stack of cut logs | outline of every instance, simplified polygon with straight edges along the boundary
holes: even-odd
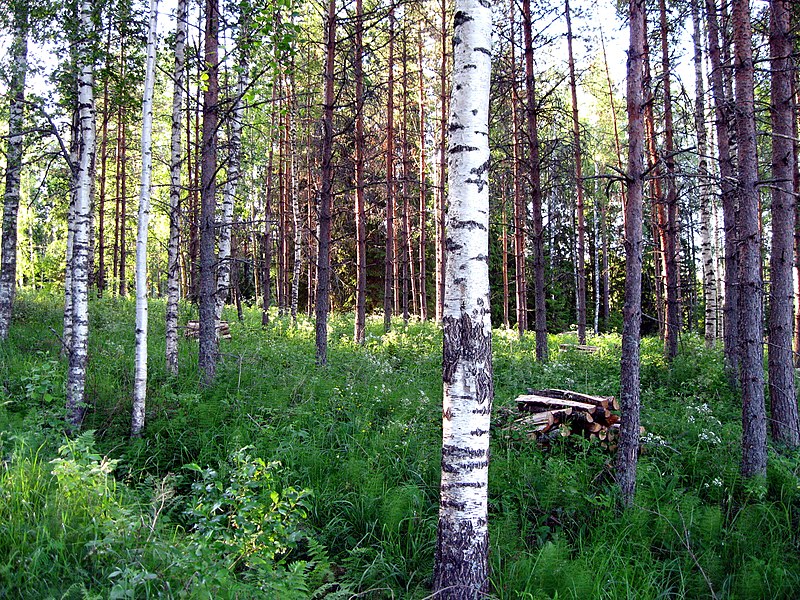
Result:
[[[566,390],[551,389],[528,390],[528,394],[519,396],[516,400],[517,409],[525,414],[512,420],[508,427],[513,430],[520,431],[535,439],[539,438],[549,433],[557,433],[564,437],[574,434],[581,434],[586,438],[599,440],[604,448],[615,450],[618,435],[619,405],[616,399],[610,396],[594,396]]]
[[[199,321],[187,321],[184,335],[188,338],[199,338]],[[227,339],[231,339],[229,324],[227,321],[219,321],[217,328],[219,338]]]

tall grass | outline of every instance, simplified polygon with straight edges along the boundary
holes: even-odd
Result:
[[[369,319],[365,346],[352,344],[352,316],[336,314],[330,322],[329,367],[315,366],[313,322],[301,316],[297,326],[276,314],[263,330],[258,310],[247,310],[242,324],[230,313],[232,340],[223,342],[216,384],[200,388],[195,341],[180,342],[181,373],[175,378],[164,369],[163,303],[152,302],[146,435],[133,441],[128,438],[132,381],[133,303],[117,299],[93,300],[91,307],[88,433],[69,441],[61,435],[64,366],[59,354],[60,304],[45,297],[22,293],[9,341],[0,348],[3,398],[0,410],[0,597],[335,598],[423,598],[429,596],[436,531],[441,433],[441,333],[434,324],[396,321],[390,334],[383,334],[382,318]],[[636,507],[623,512],[617,510],[611,455],[594,443],[571,437],[541,446],[498,429],[494,432],[490,478],[492,593],[494,598],[800,598],[800,457],[773,453],[766,484],[751,485],[738,479],[739,407],[726,383],[719,353],[702,348],[702,341],[687,335],[680,356],[668,368],[657,340],[643,340],[642,388],[644,436]],[[600,394],[618,393],[619,338],[610,334],[592,340],[601,350],[593,356],[558,351],[559,336],[550,336],[551,362],[535,364],[532,339],[497,329],[494,340],[495,406],[508,404],[528,387],[559,387]]]

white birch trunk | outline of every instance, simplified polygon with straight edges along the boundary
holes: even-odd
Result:
[[[487,498],[490,416],[493,396],[488,266],[489,187],[488,180],[489,157],[488,112],[491,63],[491,4],[482,0],[457,0],[454,14],[454,61],[450,116],[450,131],[448,172],[449,208],[447,222],[445,289],[443,317],[443,440],[440,508],[433,588],[438,599],[478,598],[488,594],[488,557]]]
[[[180,202],[181,186],[181,140],[182,108],[185,64],[185,45],[187,34],[187,12],[188,0],[179,0],[176,26],[175,59],[173,77],[173,93],[170,170],[170,231],[168,247],[166,324],[166,359],[168,371],[174,375],[178,374],[178,330],[179,275],[181,212]]]
[[[144,89],[142,109],[142,136],[141,140],[142,166],[135,267],[136,299],[136,324],[134,388],[131,433],[134,437],[141,435],[144,426],[147,378],[147,354],[148,304],[147,273],[147,248],[150,212],[151,177],[152,171],[152,138],[153,100],[157,38],[157,14],[158,0],[151,0]]]
[[[223,192],[223,202],[220,232],[218,258],[217,287],[215,310],[215,323],[219,323],[230,288],[231,258],[232,221],[236,190],[240,176],[241,144],[244,110],[243,96],[247,82],[247,62],[242,58],[239,65],[240,70],[235,95],[235,99],[230,128],[230,151],[228,163],[227,179]],[[243,16],[241,28],[245,28]],[[218,336],[219,328],[215,328]]]
[[[705,118],[705,100],[702,49],[702,34],[700,20],[699,0],[693,0],[691,8],[692,12],[696,95],[695,104],[695,118],[698,146],[698,183],[700,187],[700,216],[701,258],[703,266],[703,288],[705,304],[704,323],[704,334],[706,346],[711,349],[716,341],[717,321],[717,302],[715,264],[712,250],[711,229],[713,198],[709,191],[709,176],[707,164],[708,146],[708,139]]]
[[[6,160],[6,184],[4,198],[2,229],[2,258],[0,262],[0,340],[7,339],[16,289],[17,224],[20,195],[20,182],[23,153],[23,121],[25,97],[25,83],[27,68],[27,8],[24,2],[15,7],[14,34],[11,46],[12,62],[12,69],[9,89],[11,100],[9,109],[8,136]]]
[[[88,0],[81,0],[79,7],[79,17],[82,40],[79,47],[78,62],[79,69],[78,92],[80,142],[79,158],[76,169],[76,196],[74,216],[74,233],[72,251],[72,329],[67,386],[66,390],[68,421],[74,431],[79,429],[85,413],[85,385],[87,358],[88,326],[88,261],[92,181],[92,165],[95,148],[95,108],[93,90],[93,79],[92,48],[89,41],[92,37],[92,3]]]
[[[291,86],[290,129],[289,167],[290,171],[290,191],[292,198],[292,209],[294,233],[293,248],[293,270],[291,294],[291,314],[293,323],[296,324],[299,292],[300,276],[302,265],[302,220],[299,207],[298,179],[296,175],[297,124],[297,103],[295,93],[294,81],[292,79]]]

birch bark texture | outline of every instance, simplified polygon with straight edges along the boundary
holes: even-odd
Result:
[[[488,264],[489,188],[488,174],[489,164],[488,111],[491,64],[491,4],[485,0],[456,0],[453,39],[454,58],[449,129],[448,172],[449,207],[447,217],[445,288],[443,319],[443,432],[441,495],[434,573],[434,591],[437,598],[446,599],[478,598],[488,594],[488,558],[487,497],[489,450],[489,423],[493,396]]]
[[[147,283],[147,253],[151,200],[153,100],[157,43],[157,30],[158,0],[151,0],[150,5],[146,63],[142,110],[142,134],[141,141],[142,163],[140,195],[139,201],[135,267],[136,309],[134,387],[131,429],[132,438],[140,436],[145,425],[145,414],[147,375],[148,288]]]
[[[242,136],[244,113],[244,96],[248,81],[248,72],[249,68],[246,51],[248,28],[248,16],[243,8],[240,17],[238,48],[239,56],[237,81],[234,90],[234,100],[231,115],[229,139],[229,152],[227,168],[227,177],[223,190],[222,222],[220,226],[217,277],[217,289],[215,297],[215,332],[219,332],[216,325],[221,319],[223,308],[230,292],[232,252],[233,214],[237,188],[240,177]]]
[[[645,131],[644,115],[645,105],[643,89],[645,50],[645,0],[631,0],[629,5],[630,17],[630,42],[627,65],[627,103],[629,140],[628,144],[627,199],[625,210],[625,280],[620,387],[620,399],[622,416],[617,461],[617,480],[620,487],[622,504],[627,507],[633,506],[639,447],[640,406],[640,345],[642,267],[643,245],[642,232],[645,167],[645,151],[644,147]]]
[[[793,69],[791,28],[789,2],[782,0],[771,0],[770,7],[771,106],[772,136],[772,172],[774,183],[772,189],[772,245],[770,259],[770,306],[768,322],[768,378],[771,407],[772,439],[793,448],[800,445],[800,427],[795,389],[792,343],[793,313],[793,276],[792,269],[795,222],[793,125],[794,107],[792,88]]]
[[[75,178],[76,190],[74,216],[74,227],[71,262],[71,288],[72,302],[71,337],[66,395],[68,423],[73,430],[79,429],[85,413],[85,386],[87,359],[88,325],[88,290],[89,234],[92,188],[92,166],[95,149],[95,106],[93,92],[93,54],[90,41],[92,37],[92,3],[88,0],[82,0],[78,8],[80,28],[82,35],[78,53],[79,158]]]
[[[178,305],[180,293],[179,279],[181,213],[180,195],[181,191],[181,141],[182,109],[185,65],[185,49],[188,27],[187,15],[188,0],[179,0],[176,20],[175,57],[173,76],[173,93],[170,166],[170,207],[169,211],[170,225],[168,248],[166,320],[166,359],[168,371],[174,375],[178,374]]]
[[[9,85],[10,99],[6,161],[6,184],[4,196],[2,231],[2,257],[0,263],[0,340],[7,340],[16,290],[17,225],[23,152],[23,123],[25,96],[25,84],[27,69],[27,42],[28,20],[26,3],[20,1],[14,4],[14,35],[11,44],[11,75]]]

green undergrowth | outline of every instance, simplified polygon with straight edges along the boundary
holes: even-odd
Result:
[[[20,296],[10,338],[0,349],[0,598],[425,598],[430,592],[436,531],[441,434],[441,332],[430,323],[394,321],[392,333],[383,334],[382,318],[370,318],[365,346],[352,344],[352,315],[334,315],[329,326],[329,367],[315,366],[313,320],[273,316],[263,329],[259,310],[246,310],[243,324],[230,313],[232,339],[223,341],[215,385],[199,387],[196,341],[180,340],[180,375],[168,375],[164,362],[164,304],[152,302],[146,432],[140,440],[128,439],[133,370],[133,302],[116,298],[91,301],[87,421],[80,437],[63,435],[65,361],[59,356],[60,298],[27,293]],[[738,478],[740,409],[726,381],[719,352],[705,350],[700,339],[687,335],[673,365],[664,364],[658,339],[642,343],[642,421],[645,429],[635,508],[619,511],[612,478],[612,456],[597,444],[572,435],[542,445],[499,429],[494,431],[490,475],[492,596],[504,599],[587,598],[800,598],[800,459],[797,454],[772,452],[767,481],[743,482]],[[520,340],[513,331],[497,329],[494,336],[495,406],[508,405],[527,388],[556,387],[603,395],[618,394],[620,339],[612,334],[592,338],[597,354],[558,351],[560,343],[576,343],[568,333],[550,337],[550,362],[536,364],[532,335]],[[192,307],[181,307],[181,324],[194,315]]]

